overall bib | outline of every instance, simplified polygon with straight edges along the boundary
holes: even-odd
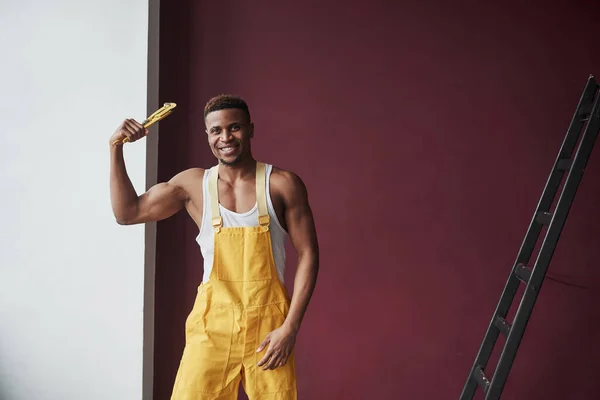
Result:
[[[226,400],[237,399],[239,383],[241,382],[250,400],[296,400],[296,388],[294,354],[290,356],[285,366],[270,370],[264,370],[256,365],[266,353],[268,346],[258,354],[256,350],[267,334],[282,325],[288,313],[290,303],[289,294],[278,277],[272,251],[270,231],[270,218],[267,207],[266,195],[265,163],[256,163],[256,195],[259,214],[258,226],[248,227],[224,227],[220,213],[217,187],[218,181],[218,165],[212,168],[209,175],[209,187],[214,235],[214,261],[209,280],[201,284],[192,310],[186,321],[186,343],[177,375],[171,400]]]

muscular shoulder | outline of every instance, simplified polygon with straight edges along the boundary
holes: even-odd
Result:
[[[174,176],[169,180],[169,184],[172,185],[186,193],[188,199],[194,189],[202,188],[202,183],[205,171],[205,169],[201,168],[192,168],[182,171]]]
[[[192,168],[182,171],[169,180],[169,183],[183,188],[190,185],[196,185],[202,182],[205,170],[202,168]]]
[[[270,184],[272,188],[272,192],[277,195],[281,196],[284,200],[287,203],[295,199],[306,198],[307,196],[305,184],[299,176],[293,172],[273,167],[270,180]]]

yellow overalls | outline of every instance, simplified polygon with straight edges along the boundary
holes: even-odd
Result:
[[[200,284],[193,309],[186,321],[186,343],[177,375],[171,400],[223,400],[237,399],[239,383],[241,382],[250,400],[296,400],[295,362],[293,352],[285,366],[270,370],[264,370],[256,365],[262,358],[269,347],[257,354],[256,350],[267,334],[282,325],[288,312],[290,301],[288,293],[278,277],[272,252],[270,230],[270,217],[267,210],[266,195],[265,166],[262,162],[256,165],[256,196],[259,213],[258,226],[250,227],[223,227],[219,207],[217,184],[218,180],[218,165],[212,168],[209,175],[209,189],[212,212],[212,224],[214,228],[214,261],[209,281]]]

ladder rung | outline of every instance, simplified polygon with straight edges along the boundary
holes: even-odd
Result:
[[[500,330],[498,331],[502,332],[507,338],[511,328],[511,324],[508,323],[503,317],[499,316],[497,316],[494,321],[494,325]]]
[[[480,366],[479,366],[474,370],[473,374],[474,378],[484,391],[486,393],[487,393],[490,383],[489,379],[488,379]]]
[[[536,218],[536,222],[543,225],[549,225],[552,219],[553,215],[552,213],[540,211],[537,215]]]
[[[557,168],[560,171],[569,171],[572,165],[572,160],[570,159],[560,159],[558,163]]]
[[[520,263],[516,265],[515,274],[519,280],[520,279],[523,283],[527,284],[529,281],[531,277],[531,271],[528,267],[521,263]]]

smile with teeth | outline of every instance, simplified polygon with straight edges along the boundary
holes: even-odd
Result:
[[[235,146],[228,146],[219,149],[220,152],[226,155],[231,154],[235,151],[237,147]]]

